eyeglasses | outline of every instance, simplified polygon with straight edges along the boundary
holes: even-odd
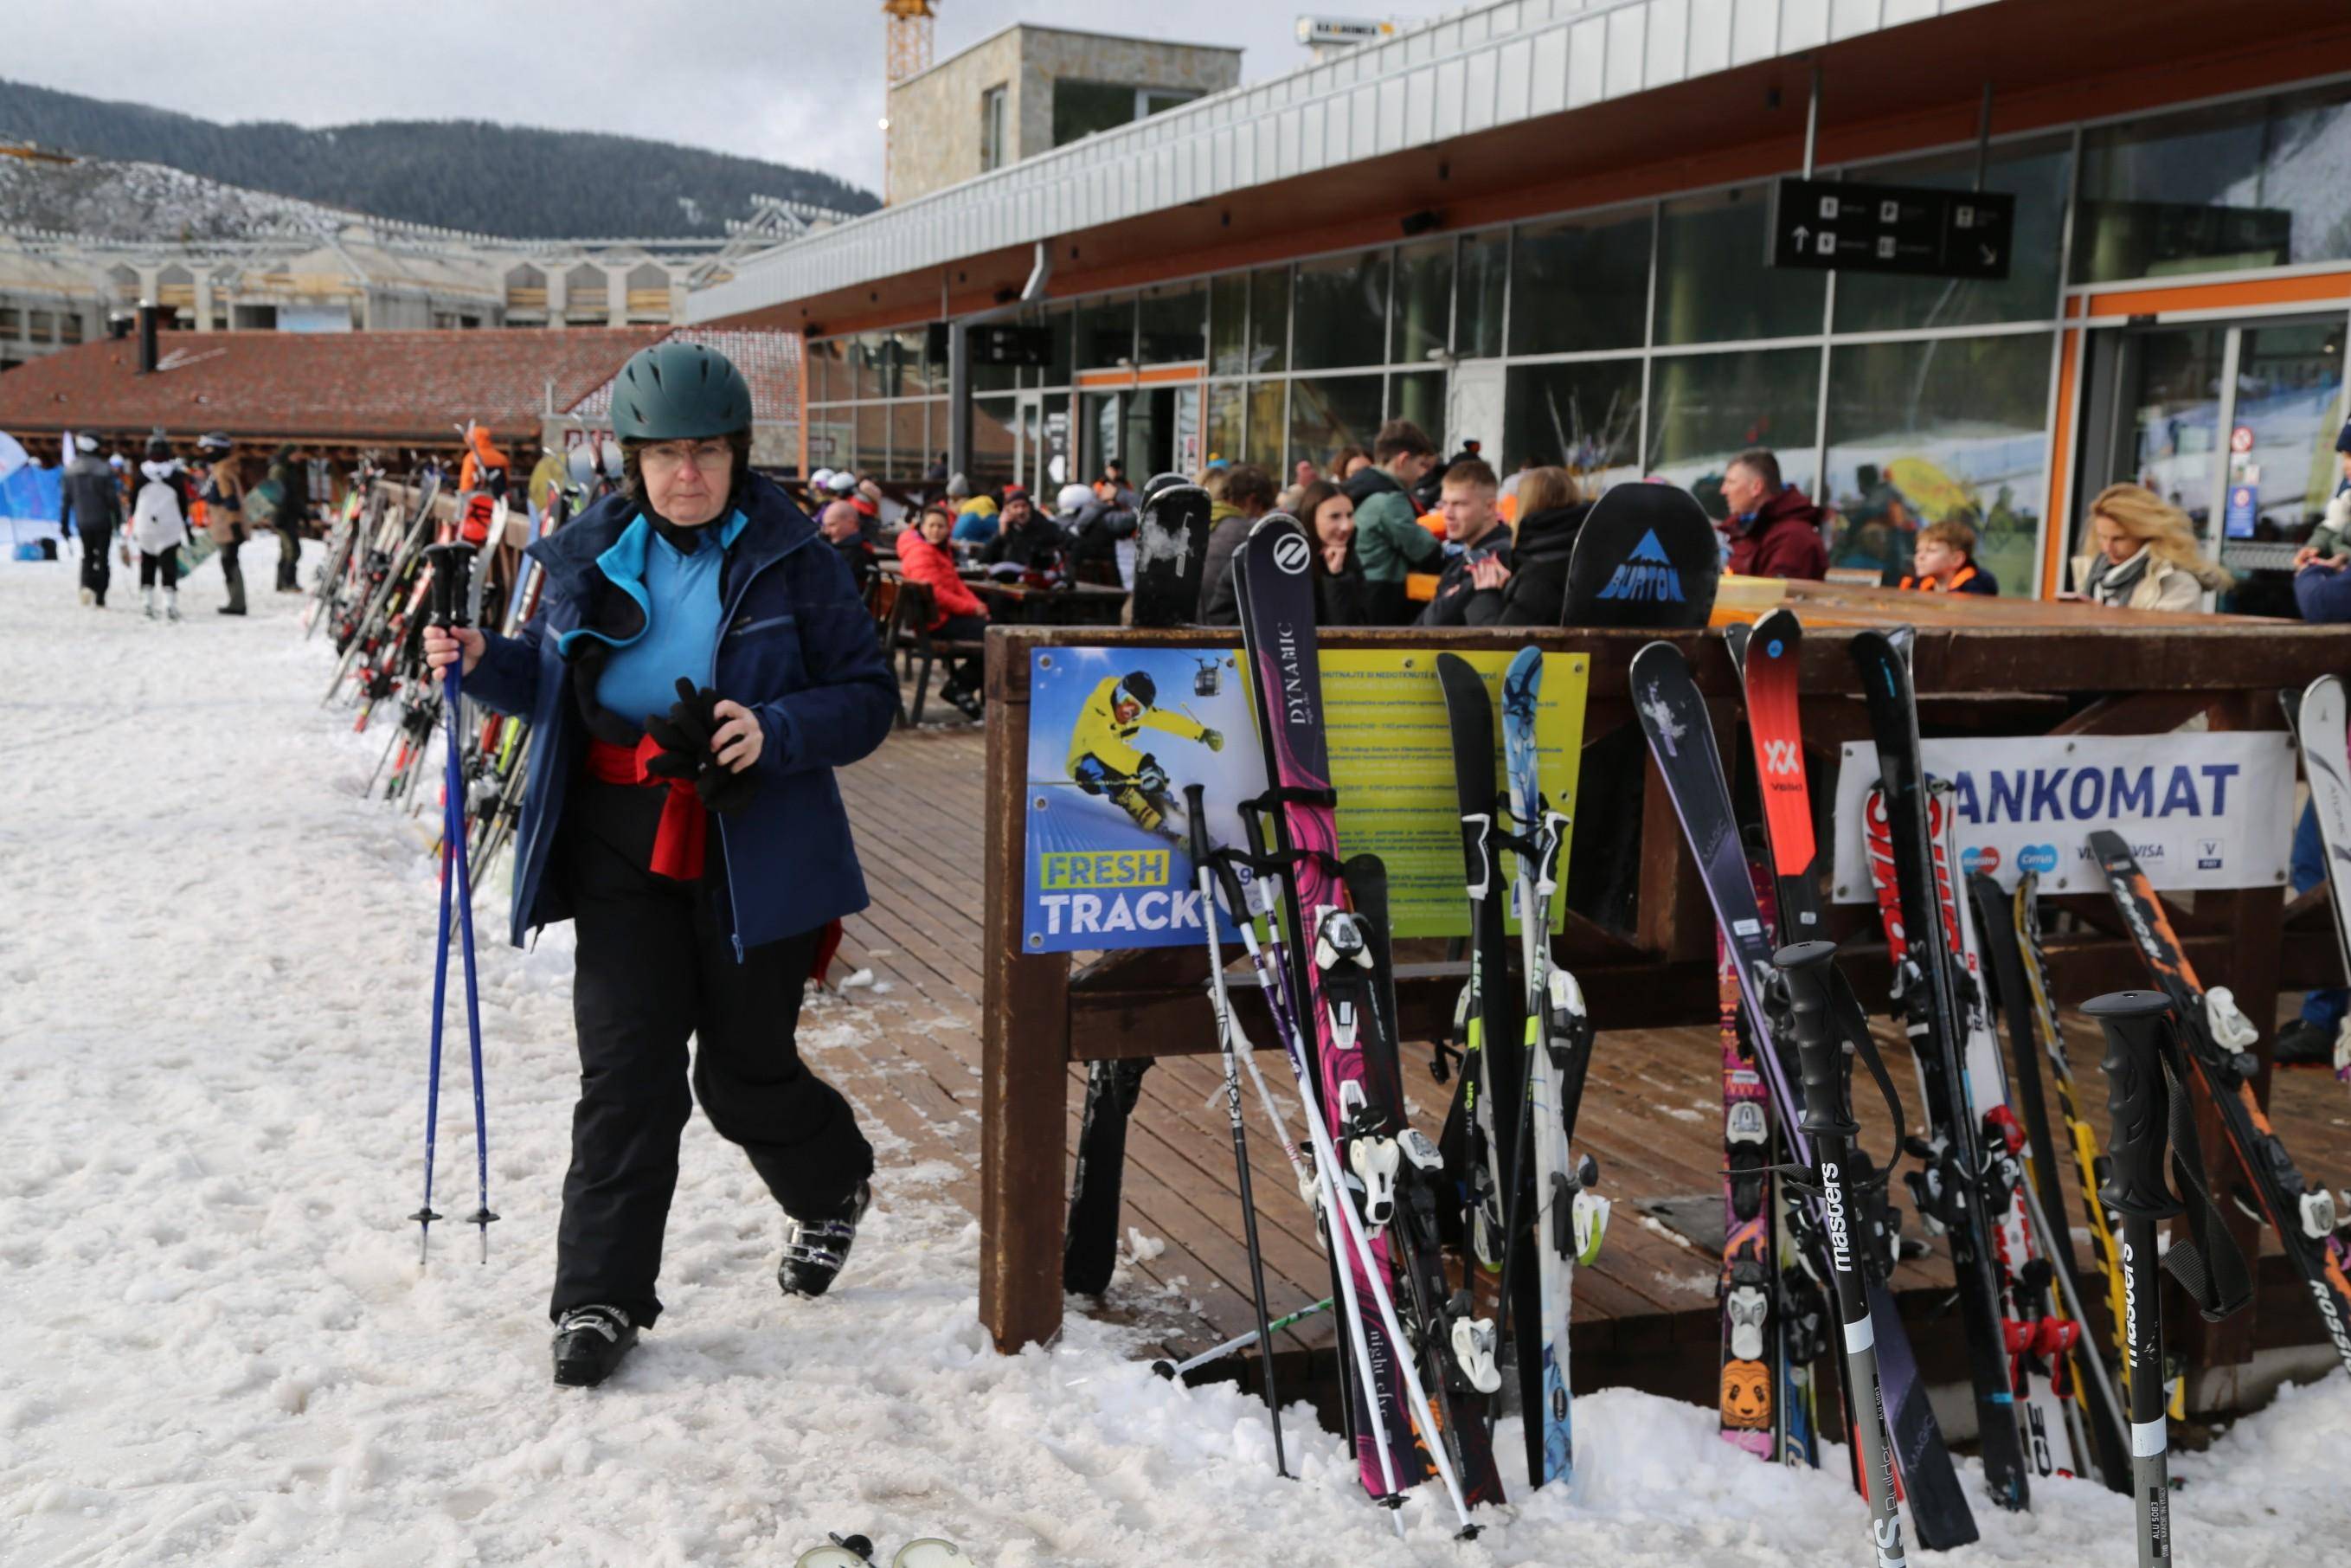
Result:
[[[907,1542],[892,1557],[890,1568],[973,1568],[973,1561],[951,1542],[937,1538],[925,1538]],[[800,1555],[794,1568],[872,1568],[872,1543],[861,1536],[831,1536],[833,1544],[814,1549]]]
[[[667,443],[646,446],[640,453],[641,465],[648,470],[674,473],[690,462],[697,468],[705,471],[722,471],[732,465],[733,447],[724,441]]]

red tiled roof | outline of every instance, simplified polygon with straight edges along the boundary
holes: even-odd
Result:
[[[159,428],[178,440],[215,430],[239,437],[352,442],[455,442],[465,421],[478,421],[500,439],[538,439],[549,407],[562,411],[607,382],[632,353],[664,338],[672,329],[653,326],[624,329],[493,329],[314,334],[268,331],[162,334],[161,368],[152,375],[138,375],[136,340],[94,341],[0,373],[0,429],[22,436],[68,429],[137,433]]]
[[[725,356],[743,372],[751,389],[756,423],[797,425],[801,340],[796,332],[690,328],[678,329],[674,335],[681,340],[700,343]],[[614,374],[564,411],[576,418],[598,423],[608,421]]]

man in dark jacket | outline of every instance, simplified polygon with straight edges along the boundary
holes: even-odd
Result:
[[[1511,535],[1498,516],[1499,478],[1480,457],[1456,460],[1447,469],[1440,490],[1439,509],[1445,518],[1447,560],[1431,601],[1422,612],[1416,624],[1434,627],[1478,624],[1470,619],[1471,605],[1482,595],[1492,594],[1495,605],[1510,579],[1513,561]]]
[[[981,553],[981,559],[990,567],[1011,563],[1025,571],[1048,572],[1060,568],[1070,540],[1059,523],[1040,514],[1028,493],[1017,487],[1007,488],[1001,512],[1001,527]]]
[[[98,454],[98,441],[83,434],[76,438],[76,453],[61,472],[60,528],[78,531],[82,549],[79,597],[83,604],[102,608],[110,579],[108,552],[123,519],[122,492],[113,469]]]
[[[1073,576],[1079,580],[1110,586],[1123,585],[1118,565],[1118,543],[1135,537],[1139,521],[1134,492],[1123,487],[1113,465],[1106,465],[1103,475],[1092,485],[1091,497],[1077,510],[1069,524],[1073,540],[1070,554]]]
[[[308,473],[291,444],[281,445],[272,456],[266,481],[277,486],[276,511],[267,521],[278,532],[280,551],[275,585],[277,592],[298,592],[298,568],[302,524],[308,511]]]
[[[1273,509],[1278,493],[1270,474],[1255,465],[1240,465],[1230,469],[1227,476],[1225,500],[1235,511],[1214,525],[1204,554],[1198,624],[1232,627],[1239,622],[1236,583],[1231,570],[1232,558],[1259,519]]]
[[[1776,455],[1756,447],[1739,454],[1727,466],[1720,490],[1729,512],[1729,571],[1744,575],[1818,580],[1824,579],[1828,562],[1824,536],[1825,513],[1795,486],[1783,484]]]
[[[819,531],[846,565],[861,596],[868,591],[878,568],[878,550],[862,527],[862,517],[850,502],[835,500],[824,506]]]

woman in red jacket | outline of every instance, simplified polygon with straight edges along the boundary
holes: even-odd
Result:
[[[902,531],[895,544],[908,580],[927,586],[933,597],[934,615],[927,630],[934,639],[956,642],[982,640],[987,627],[987,613],[983,604],[958,575],[948,544],[955,522],[954,513],[935,502],[924,509],[915,527]],[[941,695],[969,717],[977,721],[984,712],[979,694],[984,669],[977,656],[952,656],[946,661],[950,674]]]

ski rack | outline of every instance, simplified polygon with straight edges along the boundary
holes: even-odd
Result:
[[[1167,648],[1204,656],[1238,646],[1232,631],[1005,626],[991,629],[988,640],[980,1067],[982,1322],[1001,1348],[1053,1340],[1067,1305],[1060,1285],[1071,1066],[1098,1059],[1206,1054],[1215,1048],[1204,1014],[1205,956],[1187,949],[1112,949],[1084,961],[1024,951],[1021,904],[1031,660],[1040,650]],[[1789,584],[1784,599],[1806,617],[1805,700],[1813,768],[1834,772],[1834,737],[1860,735],[1858,692],[1844,647],[1854,627],[1904,619],[1919,626],[1914,681],[1932,721],[1981,723],[1985,733],[2127,734],[2168,731],[2200,715],[2216,729],[2278,729],[2277,689],[2351,667],[2351,630],[2201,615],[2121,617],[2083,607],[2001,600],[1952,606],[1827,584]],[[1638,839],[1623,845],[1630,918],[1608,932],[1572,915],[1552,944],[1557,962],[1575,972],[1599,1030],[1715,1024],[1712,920],[1680,848],[1678,830],[1628,726],[1625,671],[1646,632],[1498,628],[1448,632],[1332,628],[1319,639],[1325,652],[1515,651],[1526,645],[1589,657],[1585,790],[1575,815],[1583,834],[1608,821],[1600,793],[1620,782],[1624,809],[1641,808]],[[2273,1005],[2280,989],[2332,983],[2338,960],[2324,894],[2289,904],[2278,888],[2202,894],[2179,933],[2198,969],[2231,986],[2249,1014]],[[2043,938],[2054,1000],[2069,1006],[2145,973],[2095,877],[2043,875],[2042,905],[2100,915],[2106,923]],[[1410,1043],[1445,1036],[1467,968],[1405,950],[1396,963],[1398,1034]],[[2175,1325],[2172,1346],[2194,1368],[2236,1364],[2251,1354],[2259,1321],[2299,1340],[2307,1310],[2277,1306]],[[1719,633],[1673,632],[1719,725],[1736,711],[1737,687]],[[1843,965],[1856,988],[1874,997],[1886,989],[1883,962],[1865,938],[1848,940]],[[1275,1039],[1255,988],[1243,983],[1233,1002],[1252,1040]],[[1279,1327],[1286,1399],[1302,1396],[1310,1383],[1287,1370],[1307,1342]],[[1608,1322],[1578,1323],[1577,1355],[1611,1355]],[[2346,1166],[2323,1141],[2300,1153],[2318,1169]],[[1604,1138],[1607,1116],[1589,1104],[1583,1124]],[[1571,859],[1581,869],[1599,857],[1587,838]],[[1639,1186],[1615,1182],[1620,1205],[1643,1195]],[[1981,638],[1959,623],[1963,614],[1999,634]],[[1617,1357],[1636,1379],[1640,1351]]]

